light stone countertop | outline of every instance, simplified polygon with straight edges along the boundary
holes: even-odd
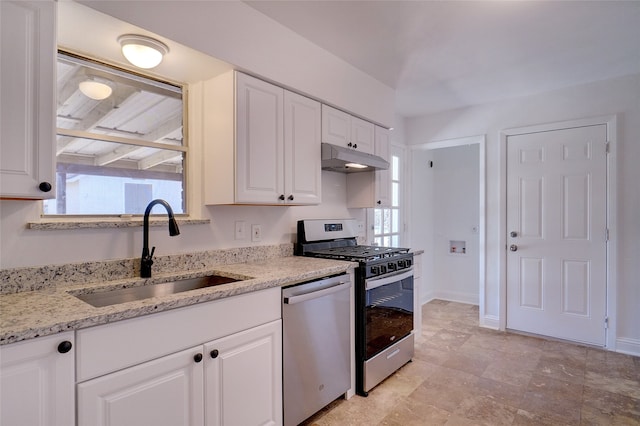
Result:
[[[342,261],[294,256],[240,263],[218,265],[212,268],[188,271],[183,273],[156,274],[150,279],[134,278],[85,284],[77,284],[65,286],[56,286],[39,290],[0,295],[0,345],[93,326],[186,306],[268,288],[302,282],[326,276],[350,271],[358,264]],[[71,294],[83,294],[107,290],[111,288],[130,287],[204,276],[215,274],[222,275],[245,280],[216,286],[97,308],[89,305]]]

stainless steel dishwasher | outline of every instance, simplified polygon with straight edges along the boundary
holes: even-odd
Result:
[[[283,390],[284,426],[293,426],[300,423],[346,392],[350,388],[351,378],[350,312],[351,302],[351,284],[350,275],[344,274],[283,288],[282,297],[283,337]]]

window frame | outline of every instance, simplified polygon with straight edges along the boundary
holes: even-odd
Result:
[[[383,242],[385,237],[389,237],[390,242],[396,235],[398,242],[397,247],[402,247],[405,240],[405,234],[406,222],[405,218],[406,210],[405,195],[406,181],[408,176],[405,155],[406,151],[404,147],[392,143],[390,147],[391,153],[389,174],[390,196],[390,205],[388,206],[370,209],[369,219],[371,224],[371,236],[370,241],[375,245],[384,245],[379,243],[379,239]],[[396,232],[393,232],[393,212],[390,216],[389,232],[384,232],[384,222],[381,226],[382,233],[376,233],[375,224],[375,215],[379,210],[382,220],[384,220],[384,210],[390,210],[394,211],[398,221],[398,227]],[[397,183],[398,192],[397,197],[398,200],[397,205],[393,205],[394,195],[393,193],[394,183]],[[393,166],[394,162],[393,157],[398,158],[398,172],[394,173]],[[393,179],[395,174],[398,179]]]
[[[56,126],[55,131],[56,136],[63,136],[93,140],[105,142],[124,144],[132,146],[179,152],[182,156],[182,213],[175,213],[175,216],[185,217],[189,216],[189,200],[188,191],[189,187],[188,176],[189,153],[188,116],[188,84],[177,82],[171,79],[148,74],[105,60],[74,52],[70,50],[58,47],[56,54],[57,58],[61,55],[71,58],[87,66],[101,70],[108,70],[116,75],[124,75],[126,79],[141,81],[146,84],[170,91],[167,87],[174,88],[180,93],[182,106],[182,145],[175,145],[162,143],[141,139],[137,139],[90,132],[82,130],[60,128]],[[40,215],[42,219],[62,219],[66,218],[74,220],[83,219],[134,217],[142,217],[144,212],[133,214],[129,213],[73,214],[48,214],[44,212],[44,200],[40,208]],[[58,174],[58,161],[56,157],[55,162],[56,178]],[[56,97],[59,92],[56,88]]]

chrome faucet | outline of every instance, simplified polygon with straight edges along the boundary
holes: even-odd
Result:
[[[141,260],[140,275],[143,278],[151,278],[151,267],[153,263],[153,256],[155,249],[155,245],[149,253],[149,215],[154,205],[159,204],[163,205],[167,211],[169,220],[169,236],[175,236],[180,234],[180,232],[171,207],[165,200],[159,199],[155,199],[149,203],[145,210],[144,219],[143,242],[143,248]]]

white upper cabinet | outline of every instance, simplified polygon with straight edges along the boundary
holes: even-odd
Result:
[[[0,347],[0,425],[63,426],[75,424],[75,394],[74,390],[75,344],[73,331],[6,345]]]
[[[55,197],[55,97],[56,25],[56,1],[0,1],[0,3],[0,36],[2,43],[0,58],[2,69],[0,75],[2,95],[0,102],[0,198],[42,199]]]
[[[362,208],[385,207],[391,206],[391,170],[376,170],[378,171],[351,173],[347,175],[347,208]],[[390,132],[386,129],[375,125],[375,155],[379,156],[389,162],[391,162],[390,147]]]
[[[284,90],[266,82],[241,74],[237,74],[236,87],[237,94],[236,101],[236,174],[235,203],[276,203],[280,196],[284,195],[284,175],[283,110]]]
[[[205,86],[205,204],[281,204],[286,205],[319,204],[321,195],[320,105],[316,102],[285,90],[279,87],[247,75],[232,71],[208,81]]]
[[[322,107],[322,142],[329,143],[354,149],[364,152],[374,154],[374,124],[353,116],[344,112],[323,104]]]
[[[321,103],[295,93],[285,90],[284,99],[284,138],[285,188],[286,202],[297,204],[321,204]]]
[[[386,170],[379,170],[375,171],[375,204],[379,207],[386,207],[391,206],[391,173],[390,168]],[[390,132],[386,129],[375,125],[375,155],[379,156],[390,163],[391,163],[390,146]]]

